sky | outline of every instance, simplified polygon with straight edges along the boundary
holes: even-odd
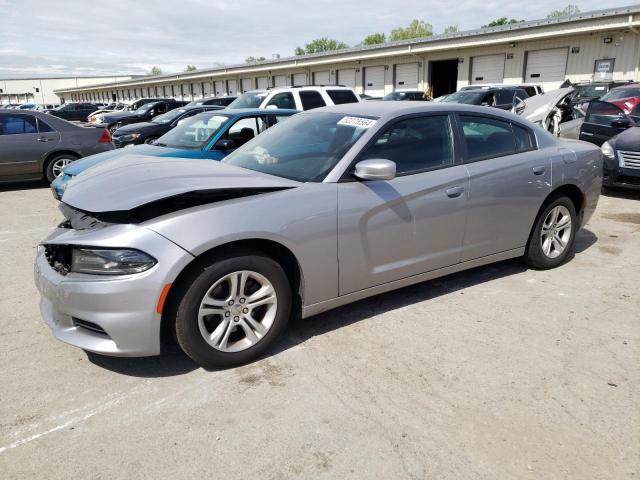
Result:
[[[276,53],[284,57],[293,55],[294,49],[320,37],[334,38],[350,45],[357,44],[370,33],[388,33],[395,28],[408,25],[415,18],[432,24],[434,33],[441,33],[446,26],[454,24],[461,30],[473,29],[501,16],[529,20],[544,18],[548,13],[565,5],[564,0],[515,1],[511,0],[403,0],[401,8],[393,8],[394,2],[377,0],[358,1],[256,0],[154,0],[0,0],[0,78],[18,78],[27,76],[145,74],[154,66],[159,66],[165,74],[183,71],[189,63],[201,69],[223,64],[241,64],[249,55],[269,58]],[[584,11],[630,5],[634,0],[568,0]]]

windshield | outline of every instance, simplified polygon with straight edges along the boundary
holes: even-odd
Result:
[[[228,156],[222,161],[236,166],[301,182],[321,182],[343,156],[367,129],[376,124],[376,118],[354,117],[336,113],[323,113],[298,114],[281,124],[276,125],[258,136]]]
[[[403,93],[397,92],[393,92],[388,94],[383,97],[383,100],[400,100],[405,97],[405,94]]]
[[[601,97],[601,100],[615,100],[632,97],[640,97],[640,88],[621,88],[619,89],[611,89],[608,93]]]
[[[267,95],[267,91],[252,91],[244,93],[235,100],[229,104],[227,108],[231,109],[246,108],[258,108]]]
[[[150,121],[153,123],[162,124],[166,124],[170,123],[177,118],[183,114],[188,111],[188,109],[182,108],[178,108],[161,115],[157,116]]]
[[[182,149],[203,149],[209,141],[230,118],[228,115],[221,115],[213,113],[202,113],[188,119],[159,138],[154,144],[157,145]]]
[[[469,91],[462,91],[451,94],[442,101],[448,103],[476,104],[480,102],[481,98],[485,95],[486,92],[482,91],[467,90]]]
[[[144,114],[154,106],[156,104],[150,103],[148,103],[141,106],[137,109],[135,111],[136,114]]]
[[[591,98],[596,97],[600,97],[606,93],[607,93],[607,87],[604,85],[583,85],[575,87],[575,91],[574,98],[582,98],[589,97]]]

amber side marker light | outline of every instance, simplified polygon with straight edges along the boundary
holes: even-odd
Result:
[[[158,314],[162,314],[164,305],[172,284],[170,283],[164,286],[160,295],[157,305],[157,312]]]

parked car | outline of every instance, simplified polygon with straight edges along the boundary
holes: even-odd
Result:
[[[35,110],[37,106],[36,104],[32,103],[24,103],[26,104],[22,104],[17,107],[18,110]]]
[[[577,139],[584,115],[571,101],[574,91],[574,87],[565,87],[524,99],[521,104],[517,104],[515,108],[516,113],[522,116],[528,120],[540,126],[554,135],[569,138]]]
[[[145,103],[134,111],[129,111],[107,112],[95,115],[95,124],[106,127],[112,133],[123,125],[149,121],[156,116],[167,112],[179,107],[184,106],[186,102],[171,100],[162,100],[153,102]]]
[[[65,103],[54,109],[44,111],[48,114],[69,121],[85,121],[88,114],[98,109],[96,105],[92,103]]]
[[[231,109],[242,108],[271,108],[305,110],[316,108],[323,106],[350,103],[358,103],[361,99],[350,87],[334,86],[305,86],[303,87],[281,87],[265,90],[255,90],[247,92],[241,95],[227,107]]]
[[[63,167],[82,157],[114,149],[109,131],[92,127],[82,127],[52,116],[40,112],[11,110],[0,112],[0,180],[39,179],[43,177],[52,182],[61,172]]]
[[[195,100],[187,104],[187,106],[197,106],[208,105],[226,107],[238,97],[234,96],[228,96],[226,97],[208,97],[201,99]]]
[[[129,105],[125,103],[116,103],[114,102],[103,107],[93,112],[87,116],[87,122],[94,124],[97,123],[97,118],[99,114],[117,111],[130,111]]]
[[[149,122],[134,123],[120,127],[113,134],[113,139],[116,149],[127,146],[152,143],[160,137],[176,126],[182,121],[190,117],[208,110],[220,110],[224,107],[210,105],[198,106],[191,106],[187,105],[172,110],[164,114],[159,115],[155,117]]]
[[[574,93],[571,98],[572,105],[577,105],[589,102],[600,98],[607,93],[613,88],[629,84],[631,82],[617,81],[596,81],[598,82],[580,83],[574,85]]]
[[[502,88],[486,88],[462,90],[449,95],[440,102],[445,103],[458,103],[472,105],[478,105],[494,107],[499,109],[510,110],[514,108],[518,102],[530,97],[525,91],[519,88],[507,87]]]
[[[459,90],[461,91],[482,89],[499,88],[517,88],[521,89],[525,91],[529,97],[544,93],[543,85],[527,83],[522,84],[471,84],[463,87]]]
[[[54,109],[56,106],[52,104],[37,104],[34,110],[39,111],[45,112],[45,111]]]
[[[508,111],[456,104],[365,102],[317,109],[299,114],[258,136],[220,162],[185,161],[128,156],[91,168],[69,185],[61,207],[67,221],[42,242],[37,254],[35,272],[43,317],[56,337],[79,348],[108,355],[139,356],[159,354],[161,331],[173,332],[184,352],[206,368],[228,367],[254,360],[276,341],[292,315],[306,317],[373,295],[470,268],[510,258],[523,257],[527,265],[539,269],[555,268],[568,259],[577,230],[589,220],[597,205],[602,183],[602,155],[599,148],[586,143],[561,141]]]
[[[382,100],[382,97],[376,97],[364,94],[358,94],[359,97],[361,101],[377,101]]]
[[[640,189],[640,127],[633,126],[612,137],[602,144],[601,150],[604,157],[603,174],[604,174],[603,183],[604,187],[620,187],[634,189]]]
[[[428,100],[427,96],[423,91],[415,90],[401,90],[392,92],[384,96],[381,100],[388,101],[424,101]]]
[[[218,110],[201,113],[187,119],[159,138],[152,144],[139,145],[100,154],[75,163],[64,170],[63,174],[52,183],[52,191],[55,198],[61,199],[69,181],[91,167],[108,160],[113,160],[131,154],[162,157],[200,159],[204,160],[220,160],[261,132],[297,112],[293,110],[244,109],[242,110]]]
[[[7,109],[14,109],[14,108],[19,106],[19,104],[15,104],[7,103],[8,104],[3,104],[0,108]]]

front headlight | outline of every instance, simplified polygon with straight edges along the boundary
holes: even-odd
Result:
[[[71,271],[78,273],[109,275],[116,275],[131,274],[143,272],[151,268],[157,263],[156,259],[141,251],[130,249],[117,249],[75,248],[72,251],[71,266]]]
[[[604,156],[610,159],[614,159],[615,157],[615,152],[613,148],[609,142],[605,141],[602,145],[601,147],[601,151]]]
[[[131,134],[128,134],[120,136],[119,139],[123,141],[130,141],[135,140],[139,138],[141,134],[139,133],[135,133]]]

